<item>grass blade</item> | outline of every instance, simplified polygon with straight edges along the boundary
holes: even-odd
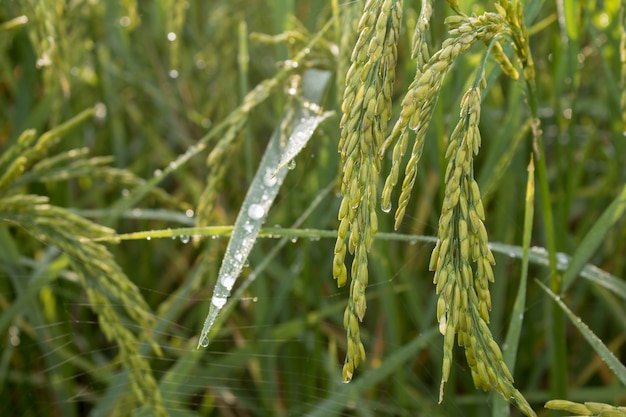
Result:
[[[557,304],[561,309],[570,319],[601,358],[618,378],[625,387],[626,385],[626,368],[605,345],[582,320],[571,311],[558,295],[555,294],[541,282],[537,281],[540,286]]]
[[[504,344],[507,348],[503,350],[503,355],[504,361],[511,372],[514,372],[517,354],[520,338],[526,301],[526,294],[528,273],[529,257],[529,250],[532,234],[532,230],[534,214],[534,193],[535,189],[534,178],[534,161],[532,153],[528,169],[528,175],[525,205],[524,229],[522,253],[522,268],[518,290],[511,315],[511,319]],[[494,396],[493,415],[495,417],[509,415],[509,404],[502,396]]]
[[[605,236],[608,232],[623,215],[626,208],[626,184],[615,199],[603,213],[581,242],[573,256],[571,261],[563,276],[563,284],[562,289],[564,293],[571,285],[589,260],[601,244]]]
[[[299,122],[293,127],[291,135],[285,145],[281,144],[281,134],[278,129],[272,137],[243,203],[233,229],[218,275],[217,283],[212,296],[211,305],[200,335],[198,347],[206,347],[209,343],[208,335],[219,313],[225,304],[255,242],[260,229],[265,220],[273,202],[286,176],[287,171],[278,169],[281,158],[293,142],[298,142],[301,149],[311,137],[318,125],[333,113],[325,113],[319,116],[310,116],[306,109],[298,109],[295,120]],[[329,78],[326,73],[321,84],[317,79],[317,87],[307,99],[318,101]]]

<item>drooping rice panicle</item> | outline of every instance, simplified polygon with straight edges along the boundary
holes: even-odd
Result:
[[[626,417],[626,407],[613,406],[605,403],[591,402],[578,403],[565,400],[550,400],[545,404],[545,408],[556,410],[560,410],[584,416],[613,417]]]
[[[340,287],[346,284],[348,275],[344,257],[349,250],[354,256],[351,269],[350,298],[344,316],[344,323],[347,333],[347,353],[343,370],[343,381],[351,380],[355,369],[365,358],[365,351],[360,337],[359,322],[363,320],[366,308],[365,291],[368,281],[368,252],[377,229],[376,198],[380,161],[378,156],[391,111],[391,96],[394,79],[402,9],[402,0],[369,0],[365,6],[358,26],[359,36],[351,57],[352,63],[347,73],[342,107],[341,132],[339,146],[343,167],[341,186],[342,200],[338,218],[340,222],[334,253],[333,275]]]
[[[501,351],[488,326],[491,300],[488,284],[494,281],[492,266],[496,263],[488,244],[488,235],[484,224],[485,214],[478,185],[474,178],[473,159],[478,153],[481,142],[479,126],[481,103],[481,85],[473,85],[462,98],[460,119],[451,136],[446,153],[448,161],[445,176],[445,190],[437,234],[438,240],[432,254],[429,268],[435,271],[434,281],[439,298],[437,306],[437,316],[440,331],[444,336],[444,354],[440,392],[440,402],[443,398],[443,387],[448,378],[453,358],[454,341],[457,336],[459,345],[464,347],[467,359],[475,385],[485,390],[496,390],[508,399],[512,399],[527,416],[535,416],[534,412],[522,395],[513,385],[513,378],[503,360]]]
[[[389,211],[391,207],[391,194],[399,179],[401,162],[406,152],[409,140],[409,129],[414,130],[416,135],[410,157],[405,169],[405,174],[395,216],[395,227],[398,228],[404,216],[415,180],[417,165],[421,156],[427,129],[430,123],[440,89],[444,79],[456,59],[478,41],[489,41],[496,36],[508,33],[509,29],[503,17],[495,13],[485,13],[479,17],[451,16],[445,20],[451,27],[449,33],[453,36],[445,40],[441,48],[422,67],[418,66],[415,77],[402,101],[400,115],[383,145],[381,152],[381,158],[389,146],[395,142],[392,157],[392,164],[383,189],[381,204],[383,211]]]
[[[429,53],[428,43],[430,23],[433,11],[433,0],[422,0],[420,13],[413,36],[412,43],[412,58],[416,59],[417,67],[419,70],[427,63],[430,57],[430,51]]]

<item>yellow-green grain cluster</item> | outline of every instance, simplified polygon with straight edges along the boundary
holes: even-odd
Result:
[[[93,223],[65,209],[50,205],[47,197],[20,194],[0,199],[0,218],[18,224],[39,240],[57,247],[68,255],[68,259],[87,295],[90,304],[97,315],[100,326],[107,340],[115,341],[120,350],[119,358],[129,373],[129,380],[132,391],[139,403],[149,405],[154,416],[166,416],[160,393],[148,360],[138,351],[142,341],[149,344],[157,355],[162,355],[160,347],[149,332],[155,322],[154,317],[136,285],[126,276],[114,260],[113,256],[102,244],[86,240],[112,234],[112,230]],[[138,335],[127,329],[128,318],[141,330]],[[118,305],[123,306],[124,314]]]
[[[494,36],[507,32],[507,27],[503,18],[497,13],[486,13],[477,17],[455,16],[449,17],[446,22],[452,26],[450,32],[451,38],[446,39],[439,50],[422,66],[418,65],[414,79],[401,103],[401,112],[391,132],[385,141],[381,150],[381,157],[391,144],[395,142],[392,155],[392,165],[384,185],[381,204],[383,211],[390,212],[392,192],[400,177],[400,168],[409,143],[410,136],[409,130],[415,131],[415,137],[410,157],[405,169],[404,177],[395,217],[397,229],[404,216],[415,181],[417,165],[421,156],[426,134],[443,80],[456,59],[478,41],[490,41]],[[425,35],[415,37],[418,46],[416,50],[418,56],[424,57],[425,46],[421,44]],[[424,30],[429,27],[424,22],[418,23],[417,30]],[[420,14],[420,22],[425,17]]]
[[[430,22],[433,12],[433,0],[422,0],[420,13],[413,36],[412,43],[412,58],[416,60],[417,68],[422,68],[428,61],[430,57],[430,54],[428,46],[428,42]]]
[[[481,137],[478,127],[481,107],[481,91],[484,87],[483,67],[480,71],[479,81],[468,90],[462,99],[460,119],[451,135],[445,156],[448,161],[445,177],[445,193],[438,230],[438,240],[431,258],[430,269],[435,271],[434,283],[438,294],[437,317],[441,332],[444,336],[444,355],[440,395],[442,399],[444,385],[449,376],[455,339],[464,347],[475,385],[486,390],[495,390],[515,402],[524,413],[530,416],[535,414],[519,391],[513,385],[513,378],[503,360],[501,351],[488,326],[491,301],[488,285],[494,280],[492,266],[495,261],[488,244],[488,237],[484,223],[485,215],[479,187],[474,178],[473,159],[480,149]],[[447,17],[450,37],[444,41],[440,49],[429,57],[426,33],[431,12],[430,3],[424,0],[414,36],[413,55],[417,62],[416,74],[402,102],[399,118],[380,150],[380,157],[384,156],[386,149],[393,145],[390,171],[384,185],[381,201],[382,211],[390,211],[392,192],[400,176],[400,168],[408,147],[412,130],[416,133],[409,159],[406,165],[395,217],[395,228],[399,226],[405,214],[416,177],[416,169],[421,156],[426,134],[443,81],[455,60],[473,45],[480,42],[489,46],[487,54],[492,53],[504,72],[516,80],[520,75],[505,52],[503,44],[510,45],[515,52],[515,63],[523,66],[526,82],[533,82],[534,71],[520,5],[502,1],[496,5],[497,13],[487,12],[479,16],[470,17],[461,14],[455,1],[448,2],[458,15]]]
[[[347,73],[342,107],[341,132],[339,146],[343,167],[341,186],[342,200],[338,217],[340,223],[334,252],[333,275],[340,287],[346,284],[348,275],[345,260],[347,250],[354,255],[351,270],[350,298],[344,316],[344,323],[347,333],[347,353],[343,370],[343,381],[350,381],[355,369],[365,358],[365,351],[360,337],[359,322],[363,320],[366,308],[365,290],[368,283],[368,252],[377,229],[376,200],[380,160],[378,156],[390,116],[392,90],[394,79],[402,9],[402,0],[369,0],[365,5],[358,27],[359,35],[351,57],[352,63]]]
[[[353,48],[358,38],[358,24],[363,8],[364,0],[353,1],[339,4],[339,0],[333,0],[332,4],[335,10],[335,14],[340,15],[337,20],[336,33],[337,42],[339,49],[339,53],[337,57],[337,66],[336,77],[337,86],[339,91],[343,91],[345,84],[345,78],[350,65]]]
[[[513,385],[513,377],[504,362],[500,348],[494,339],[488,326],[491,301],[488,285],[494,280],[492,266],[496,262],[488,245],[488,235],[484,224],[485,214],[478,185],[474,178],[473,159],[478,153],[481,143],[479,126],[481,103],[481,85],[475,85],[467,91],[462,100],[460,119],[451,136],[446,153],[448,161],[445,176],[445,192],[437,234],[438,240],[432,254],[429,268],[435,272],[434,281],[438,296],[437,315],[440,331],[444,336],[444,354],[440,395],[442,401],[444,385],[448,378],[453,358],[454,341],[457,336],[459,345],[464,347],[467,359],[475,385],[485,390],[497,390],[507,399],[512,398],[526,415],[535,415],[526,401]]]
[[[603,403],[593,402],[578,403],[565,400],[550,400],[544,406],[549,409],[566,411],[578,415],[588,417],[626,417],[626,407],[618,407]]]

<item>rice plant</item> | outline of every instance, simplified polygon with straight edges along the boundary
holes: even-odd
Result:
[[[0,4],[0,330],[0,414],[27,416],[398,416],[403,415],[466,416],[550,415],[623,416],[626,397],[625,225],[626,27],[624,2],[486,0],[226,1],[70,1],[27,0]]]

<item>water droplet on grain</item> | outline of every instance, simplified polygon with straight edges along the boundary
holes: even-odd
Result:
[[[390,212],[392,207],[391,203],[387,203],[389,204],[381,204],[381,210],[386,213],[388,213]]]
[[[209,343],[209,339],[208,339],[207,335],[202,335],[200,342],[200,346],[203,347],[208,347]]]
[[[256,220],[260,219],[265,215],[265,211],[263,207],[261,205],[257,204],[252,204],[248,209],[248,214],[251,219]]]

